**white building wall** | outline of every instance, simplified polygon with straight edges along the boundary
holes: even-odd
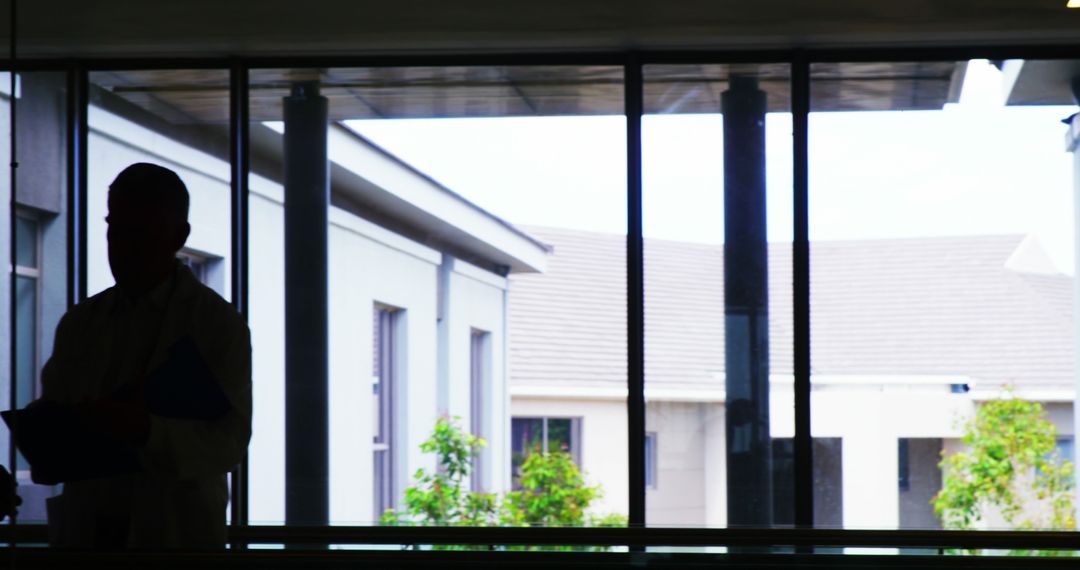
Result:
[[[479,464],[483,472],[479,474],[484,490],[504,490],[509,488],[509,476],[508,455],[500,451],[509,448],[507,395],[505,377],[505,338],[504,323],[505,299],[508,280],[460,260],[452,259],[448,282],[447,333],[447,345],[448,415],[461,417],[461,426],[468,432],[472,424],[471,409],[471,338],[474,330],[488,333],[482,389],[485,411],[481,419],[481,434],[487,441],[487,446],[481,453]]]
[[[253,352],[253,435],[249,446],[248,465],[252,475],[249,480],[249,520],[254,523],[282,523],[285,516],[284,498],[285,480],[284,464],[285,416],[284,343],[284,213],[279,200],[271,199],[268,195],[280,195],[281,187],[264,180],[252,180],[249,201],[249,231],[252,238],[249,242],[249,283],[248,316]]]
[[[372,439],[375,414],[371,388],[373,365],[372,314],[376,302],[400,309],[397,323],[399,336],[395,402],[395,423],[392,443],[397,451],[394,480],[399,491],[411,483],[411,474],[419,467],[433,468],[433,459],[420,453],[419,444],[428,437],[435,421],[436,343],[435,311],[437,270],[440,259],[438,252],[405,240],[381,228],[340,211],[334,211],[330,239],[330,296],[332,303],[330,322],[331,519],[336,522],[372,522]]]
[[[898,438],[959,438],[963,420],[976,410],[970,394],[952,394],[947,383],[919,384],[917,379],[882,381],[878,378],[845,378],[841,383],[821,382],[812,393],[812,431],[814,438],[841,438],[843,447],[843,520],[846,528],[897,528],[899,524]],[[721,392],[699,402],[666,400],[647,396],[647,431],[657,432],[657,489],[647,491],[648,522],[655,524],[724,526],[726,522],[726,491],[724,406]],[[606,509],[625,509],[627,451],[625,436],[625,401],[620,399],[562,399],[519,394],[512,399],[513,416],[582,417],[583,467],[592,483],[602,483],[607,491]],[[794,401],[791,383],[773,381],[770,401],[772,437],[794,437]],[[1051,418],[1064,419],[1068,414],[1051,406]],[[1063,426],[1062,434],[1071,433],[1071,426]],[[619,434],[618,443],[609,436]]]
[[[709,434],[707,418],[711,408],[723,408],[718,404],[687,402],[668,402],[654,401],[647,404],[646,430],[656,433],[656,486],[646,492],[646,505],[649,523],[661,525],[686,525],[701,526],[706,524],[706,511],[709,502],[706,495],[714,485],[706,476],[713,474],[709,468],[709,460],[716,461],[709,453]],[[687,493],[686,489],[700,489],[702,493]]]

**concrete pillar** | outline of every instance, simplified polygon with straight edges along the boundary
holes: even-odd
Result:
[[[284,98],[284,147],[285,329],[285,409],[286,524],[327,524],[329,511],[328,337],[328,233],[329,171],[327,150],[328,101],[320,95],[317,82],[294,84],[290,95]]]
[[[703,418],[705,426],[704,481],[705,487],[703,495],[705,508],[704,522],[707,527],[720,528],[727,526],[726,494],[727,484],[725,453],[725,409],[723,404],[708,402],[701,404],[704,408]]]
[[[724,201],[725,215],[724,284],[725,304],[727,511],[729,525],[770,525],[772,520],[771,447],[769,427],[769,395],[767,285],[765,131],[766,96],[753,77],[733,76],[722,98],[724,141]]]
[[[899,524],[898,451],[897,436],[889,429],[886,410],[889,404],[886,396],[881,394],[855,396],[847,408],[849,429],[845,431],[842,442],[843,524],[846,529],[896,529]]]

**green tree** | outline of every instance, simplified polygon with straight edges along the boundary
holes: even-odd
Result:
[[[541,452],[538,448],[526,458],[520,472],[520,489],[508,493],[501,499],[497,494],[466,492],[464,488],[472,467],[472,460],[486,444],[483,439],[464,432],[459,425],[458,418],[444,418],[438,419],[431,437],[420,445],[422,452],[436,454],[438,468],[433,472],[420,468],[414,475],[414,484],[404,491],[404,508],[400,511],[389,510],[380,517],[384,525],[402,524],[481,526],[499,525],[510,526],[626,526],[625,516],[614,514],[595,516],[590,513],[591,504],[603,495],[601,487],[587,485],[584,476],[569,454],[562,452]]]
[[[495,494],[466,492],[464,486],[472,467],[472,458],[487,445],[483,439],[464,432],[457,423],[458,418],[450,419],[443,417],[437,420],[433,433],[420,447],[423,452],[436,454],[438,466],[434,472],[421,468],[414,473],[414,485],[404,491],[404,508],[401,512],[389,510],[382,514],[381,521],[385,525],[406,524],[479,526],[485,526],[498,523],[498,498]]]
[[[525,524],[531,526],[584,526],[588,521],[588,509],[592,502],[602,495],[600,487],[586,485],[583,475],[570,454],[563,452],[541,452],[537,450],[528,455],[521,467],[520,483],[521,489],[507,494],[505,500],[507,509],[503,512],[508,524]]]
[[[939,465],[943,473],[943,488],[931,501],[935,512],[946,529],[970,529],[994,513],[1011,527],[1018,529],[1076,529],[1073,501],[1073,465],[1056,451],[1056,427],[1047,418],[1046,410],[1038,403],[1015,398],[1011,389],[1006,389],[1003,397],[980,405],[975,416],[964,424],[962,441],[967,449],[943,458]]]

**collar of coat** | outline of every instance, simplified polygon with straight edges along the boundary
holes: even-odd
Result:
[[[194,287],[200,283],[187,265],[177,259],[173,271],[169,277],[142,296],[135,299],[116,286],[112,311],[129,310],[144,300],[150,303],[155,310],[165,310],[173,297],[184,299],[191,295]]]

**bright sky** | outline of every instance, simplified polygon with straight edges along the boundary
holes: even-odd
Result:
[[[1004,107],[1001,74],[987,62],[971,63],[960,102],[934,112],[815,113],[810,116],[810,173],[811,239],[846,239],[1011,233],[1036,235],[1060,269],[1073,272],[1073,178],[1071,157],[1064,150],[1065,118],[1077,110],[1072,107]],[[625,233],[625,119],[621,117],[584,117],[352,121],[349,126],[492,213],[514,223]],[[643,120],[644,230],[646,237],[719,243],[723,235],[722,124],[718,115],[647,115]],[[769,114],[766,125],[769,240],[791,240],[791,122],[788,114]]]

